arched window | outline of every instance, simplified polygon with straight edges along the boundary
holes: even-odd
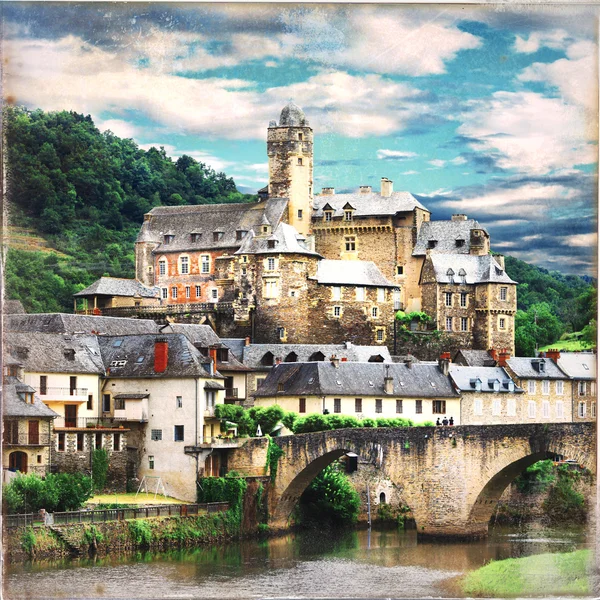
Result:
[[[318,351],[310,355],[309,360],[309,362],[321,362],[325,360],[325,356],[322,352]]]
[[[385,504],[386,502],[386,496],[384,492],[381,492],[379,498],[380,505],[381,504]]]
[[[298,360],[298,355],[294,352],[290,352],[285,358],[284,362],[290,363],[299,361]]]
[[[272,366],[274,363],[274,356],[270,351],[266,353],[265,354],[261,360],[261,365],[266,366]]]

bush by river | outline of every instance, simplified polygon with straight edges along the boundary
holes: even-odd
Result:
[[[557,596],[572,595],[589,595],[591,591],[592,555],[590,550],[579,550],[569,553],[552,553],[494,561],[468,574],[463,581],[463,589],[466,595],[477,597]]]

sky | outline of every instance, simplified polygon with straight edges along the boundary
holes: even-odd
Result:
[[[267,184],[266,132],[269,121],[278,120],[282,107],[291,100],[302,107],[314,131],[314,188],[333,187],[341,193],[368,184],[379,190],[381,176],[393,179],[395,191],[410,191],[431,211],[433,221],[463,212],[489,229],[493,250],[563,273],[596,276],[597,238],[598,77],[597,48],[598,8],[578,6],[300,4],[54,3],[2,2],[4,97],[19,105],[46,110],[71,110],[91,115],[99,128],[136,141],[141,147],[162,146],[173,159],[185,153],[234,178],[240,190],[253,192]]]

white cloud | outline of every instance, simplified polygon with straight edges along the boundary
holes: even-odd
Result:
[[[464,157],[460,156],[457,157],[449,161],[451,164],[456,165],[462,165],[467,163],[467,161]]]
[[[568,33],[561,29],[556,30],[532,32],[527,38],[517,35],[515,41],[514,48],[517,52],[524,53],[533,53],[537,51],[542,47],[546,47],[558,50],[564,49],[570,37]]]
[[[567,58],[561,59],[551,63],[534,63],[522,71],[517,78],[521,81],[546,83],[557,88],[566,101],[583,107],[591,113],[587,117],[593,119],[595,128],[597,123],[598,88],[597,83],[598,62],[597,57],[597,48],[594,43],[586,41],[579,41],[569,46],[567,50]]]
[[[140,133],[139,128],[130,122],[122,120],[116,119],[102,120],[96,119],[95,124],[98,129],[103,132],[109,130],[117,136],[123,138],[133,138]]]
[[[377,159],[383,159],[404,160],[414,158],[418,156],[418,154],[413,152],[404,151],[400,151],[385,149],[378,149],[377,152]]]
[[[598,243],[598,237],[597,233],[589,233],[587,234],[578,234],[570,236],[564,236],[560,238],[562,243],[569,246],[594,248]]]
[[[154,143],[145,143],[138,146],[146,151],[153,147],[158,148],[163,147],[167,155],[175,159],[185,155],[189,156],[197,161],[206,165],[218,172],[226,170],[229,167],[236,165],[237,163],[216,157],[207,152],[196,149],[187,150],[178,148],[175,146],[170,144]]]
[[[554,170],[569,168],[579,164],[590,164],[596,161],[596,144],[586,140],[586,123],[582,110],[557,98],[548,98],[532,92],[509,92],[501,91],[493,94],[491,98],[474,100],[469,103],[471,110],[461,114],[462,124],[456,132],[479,140],[470,144],[475,149],[483,152],[499,154],[498,165],[506,169],[512,169],[531,174],[546,174]]]
[[[118,55],[90,44],[72,35],[60,40],[18,40],[5,42],[5,93],[14,97],[17,103],[53,110],[70,109],[98,116],[109,110],[119,121],[118,114],[136,110],[150,120],[175,132],[240,139],[249,138],[264,139],[267,122],[278,117],[281,109],[291,97],[305,109],[314,128],[322,133],[333,132],[352,137],[389,134],[401,130],[408,121],[427,111],[427,106],[421,102],[410,103],[421,92],[404,83],[393,82],[378,75],[359,76],[337,71],[322,71],[305,81],[260,92],[251,81],[218,78],[196,79],[182,77],[146,68],[138,68]],[[168,57],[174,50],[160,51]]]
[[[402,172],[401,175],[409,176],[410,175],[418,175],[419,173],[419,172],[414,170],[410,170],[408,171]]]
[[[430,164],[434,167],[439,168],[443,167],[446,163],[447,161],[439,159],[435,159],[427,162]]]

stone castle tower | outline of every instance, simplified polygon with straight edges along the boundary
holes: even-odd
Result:
[[[283,197],[289,199],[289,209],[288,222],[301,234],[307,236],[311,230],[311,214],[313,195],[313,131],[301,108],[290,102],[281,112],[279,124],[274,120],[269,123],[267,138],[267,150],[269,165],[269,178],[268,195],[272,198]]]

